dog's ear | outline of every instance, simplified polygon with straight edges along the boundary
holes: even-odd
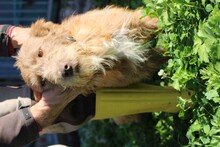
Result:
[[[46,36],[49,32],[53,30],[59,26],[58,24],[54,24],[54,23],[50,21],[46,22],[44,19],[40,19],[38,20],[34,23],[31,25],[31,35],[35,36],[36,37],[41,37]]]

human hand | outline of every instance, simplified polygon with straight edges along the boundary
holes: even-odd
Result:
[[[18,26],[14,27],[9,35],[11,39],[12,46],[15,48],[20,48],[25,41],[29,38],[30,28],[16,27]]]
[[[31,107],[30,110],[36,122],[43,128],[44,128],[52,124],[59,115],[68,104],[69,103],[81,93],[81,90],[77,89],[72,90],[69,89],[65,90],[61,88],[56,87],[56,88],[51,89],[44,92],[42,94],[41,98],[38,103]]]

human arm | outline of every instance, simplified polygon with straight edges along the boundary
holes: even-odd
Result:
[[[7,146],[11,147],[15,147],[24,145],[32,141],[36,140],[39,136],[38,129],[36,123],[33,118],[29,110],[29,108],[25,108],[13,112],[2,117],[0,117],[0,146],[2,146],[7,147]]]
[[[11,56],[16,53],[16,48],[20,48],[23,42],[27,39],[28,39],[29,34],[30,30],[30,28],[18,27],[19,26],[5,25],[0,25],[0,56]]]
[[[0,114],[5,116],[0,117],[0,146],[19,146],[19,144],[23,144],[27,142],[29,141],[27,140],[33,140],[39,136],[38,133],[37,129],[36,124],[32,117],[31,118],[26,120],[23,114],[24,114],[23,111],[27,110],[25,109],[19,110],[15,111],[15,110],[17,106],[16,100],[15,99],[10,101],[7,101],[7,103],[3,102],[1,102],[1,107],[3,106],[3,111],[1,108],[1,113]],[[10,56],[14,54],[16,50],[13,48],[18,48],[21,42],[22,42],[20,37],[16,35],[21,34],[25,35],[26,37],[25,33],[29,33],[27,31],[23,32],[25,30],[17,29],[17,28],[10,25],[0,25],[0,56]],[[13,39],[12,36],[10,39],[10,35],[14,35]],[[9,106],[9,102],[10,104],[10,109]],[[26,136],[24,135],[27,134]],[[21,138],[23,139],[18,139]]]
[[[39,133],[45,129],[47,129],[47,133],[50,133],[50,130],[48,131],[47,127],[53,124],[58,115],[61,113],[68,103],[74,99],[79,93],[80,92],[79,90],[75,91],[72,91],[68,90],[64,92],[62,88],[55,88],[44,92],[40,101],[33,106],[20,109],[13,112],[2,117],[0,117],[0,146],[21,146],[31,142],[35,140],[39,137]],[[39,125],[40,127],[42,129],[39,129]]]

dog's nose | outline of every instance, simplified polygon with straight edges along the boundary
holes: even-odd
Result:
[[[64,71],[62,75],[64,77],[69,77],[73,75],[73,70],[72,66],[66,65],[64,67]]]

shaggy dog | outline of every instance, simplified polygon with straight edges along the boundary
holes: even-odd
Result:
[[[132,11],[127,9],[115,7],[108,7],[101,10],[93,10],[83,14],[69,17],[60,24],[55,24],[51,22],[45,22],[45,20],[41,19],[32,24],[30,37],[23,45],[18,54],[16,65],[20,70],[23,78],[29,87],[30,86],[35,92],[40,92],[55,85],[61,86],[64,88],[79,89],[83,89],[83,93],[87,93],[92,91],[99,87],[123,87],[134,83],[139,82],[143,79],[150,78],[162,63],[161,51],[155,47],[155,38],[157,34],[156,29],[156,18],[145,17],[141,19],[142,13],[138,10]]]

